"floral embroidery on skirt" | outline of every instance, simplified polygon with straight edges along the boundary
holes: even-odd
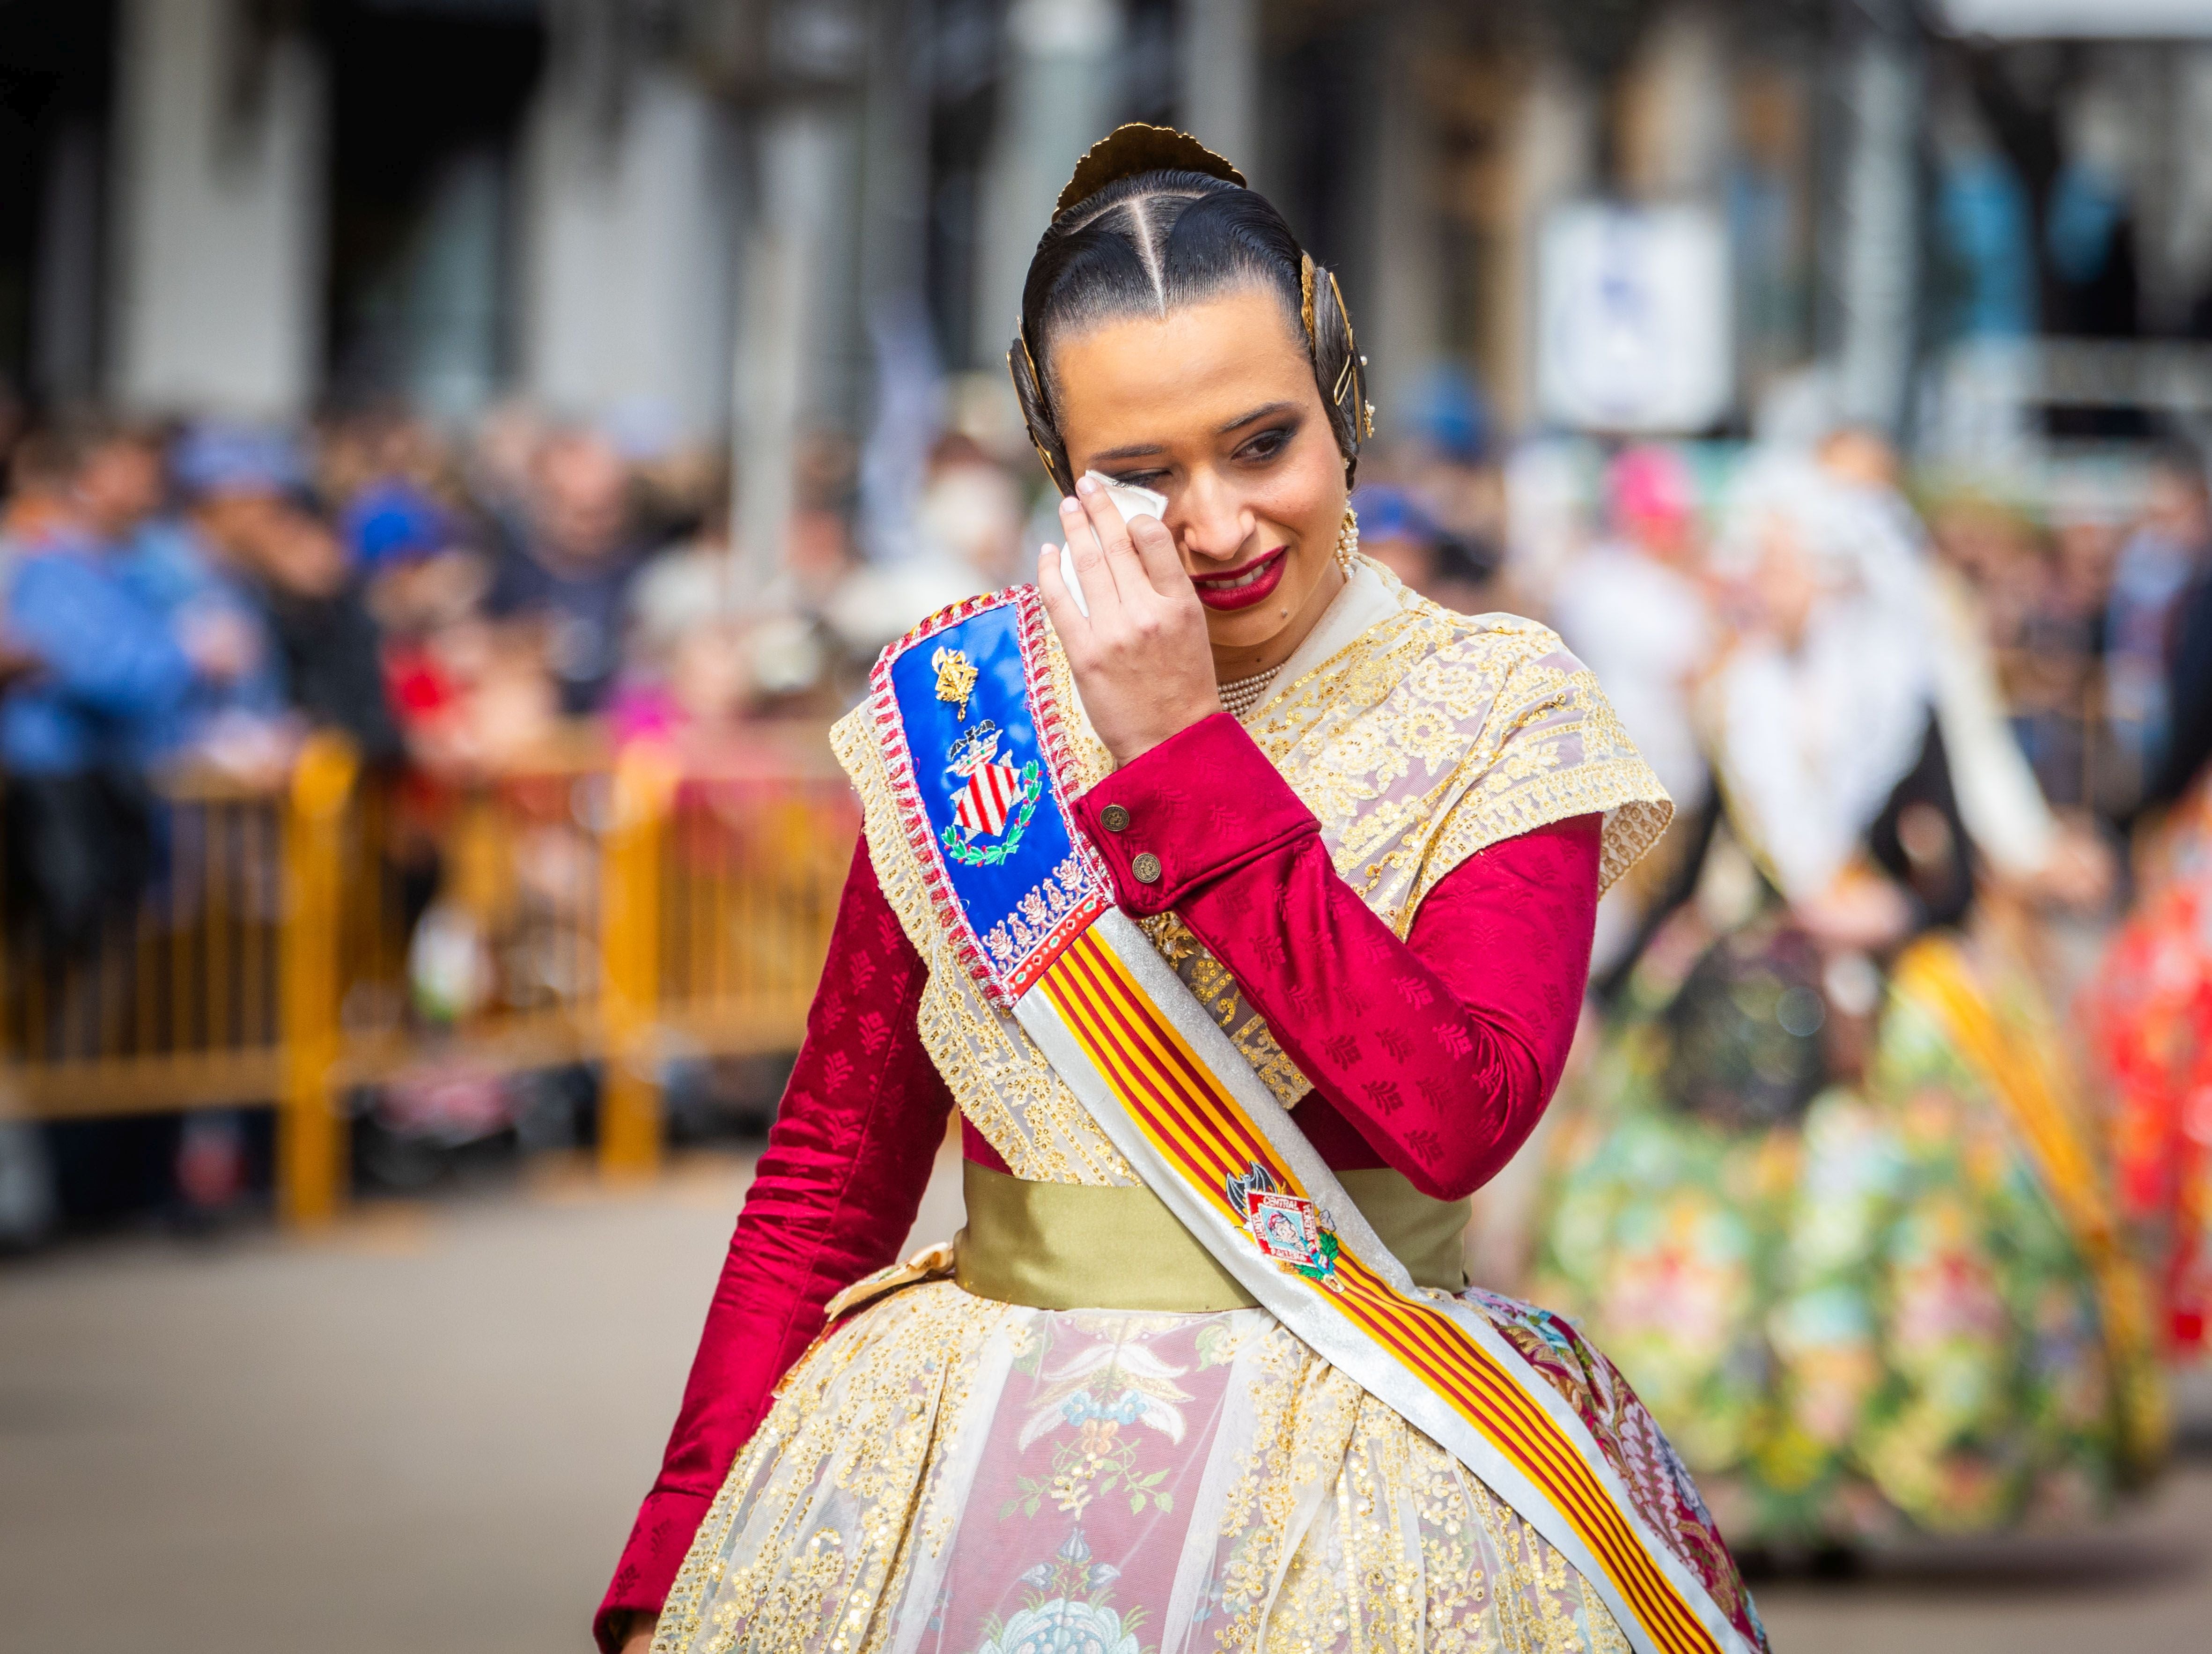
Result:
[[[904,1290],[860,1313],[797,1366],[709,1511],[669,1599],[656,1651],[929,1654],[1179,1654],[1267,1648],[1346,1654],[1426,1651],[1626,1651],[1629,1643],[1596,1595],[1534,1529],[1442,1450],[1312,1353],[1261,1309],[1189,1315],[1031,1310],[972,1297],[947,1281]],[[1702,1575],[1716,1556],[1729,1594],[1740,1589],[1681,1467],[1618,1375],[1568,1329],[1509,1299],[1472,1297],[1523,1348],[1548,1346],[1547,1372],[1589,1420],[1644,1511]],[[1723,1606],[1756,1626],[1739,1595]]]
[[[1921,1531],[1965,1533],[2070,1521],[2094,1512],[2154,1467],[2163,1447],[2163,1403],[2148,1348],[2108,1297],[2027,1138],[1917,982],[1928,974],[1899,966],[1875,1024],[1863,1080],[1801,1086],[1809,1098],[1787,1098],[1791,1064],[1750,1038],[1702,1043],[1686,1066],[1681,1048],[1704,1025],[1676,1008],[1697,982],[1649,963],[1688,953],[1662,939],[1639,970],[1644,983],[1605,1043],[1580,1107],[1561,1134],[1539,1229],[1534,1289],[1613,1352],[1688,1462],[1734,1544],[1852,1544]],[[2024,977],[1991,965],[1962,939],[1922,941],[2027,1061],[2049,1012]],[[1790,988],[1778,966],[1764,983],[1747,969],[1727,988],[1733,1003],[1778,1004]]]

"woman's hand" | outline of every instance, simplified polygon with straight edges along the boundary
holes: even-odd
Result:
[[[1903,893],[1892,882],[1859,869],[1848,869],[1824,894],[1792,904],[1799,923],[1815,940],[1831,950],[1880,952],[1904,939],[1912,925],[1912,909]]]
[[[1078,496],[1061,502],[1062,524],[1090,614],[1084,616],[1061,578],[1058,548],[1047,545],[1040,556],[1038,583],[1051,619],[1066,651],[1087,717],[1118,764],[1124,764],[1221,708],[1203,611],[1164,524],[1146,517],[1128,525],[1105,490],[1087,477],[1078,481]]]
[[[649,1654],[658,1626],[658,1614],[647,1615],[642,1613],[633,1613],[621,1644],[621,1654]]]
[[[2041,899],[2078,912],[2093,914],[2109,900],[2117,877],[2114,856],[2093,826],[2078,820],[2063,820],[2045,865],[2029,880],[2031,892]]]

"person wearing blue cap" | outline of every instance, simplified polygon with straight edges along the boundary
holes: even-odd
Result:
[[[187,514],[164,509],[163,455],[157,431],[130,431],[88,474],[79,492],[100,495],[96,476],[109,471],[123,480],[106,490],[107,504],[95,506],[117,543],[117,565],[124,579],[181,633],[216,629],[228,634],[241,662],[234,675],[201,681],[176,708],[176,744],[187,745],[212,735],[268,734],[287,711],[287,690],[280,654],[255,591],[196,519],[218,477],[294,476],[283,446],[264,440],[228,445],[202,427],[180,441],[171,473],[194,492],[195,508]],[[254,736],[248,745],[266,748],[276,745]]]
[[[455,547],[460,538],[447,512],[422,490],[405,480],[387,478],[371,483],[357,495],[340,515],[339,527],[342,538],[355,566],[371,580],[392,567],[434,556]]]
[[[275,498],[304,490],[307,481],[306,464],[294,440],[281,430],[210,420],[191,426],[177,441],[171,457],[171,469],[179,487],[193,498]]]
[[[343,730],[371,762],[398,758],[403,745],[386,699],[376,629],[344,548],[308,491],[307,467],[295,446],[283,435],[210,424],[192,430],[179,445],[173,463],[179,483],[191,498],[191,522],[225,568],[250,581],[281,668],[289,705],[309,723]]]

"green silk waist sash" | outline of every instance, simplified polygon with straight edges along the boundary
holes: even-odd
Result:
[[[954,1280],[977,1297],[1046,1310],[1095,1309],[1177,1313],[1218,1312],[1259,1304],[1152,1190],[1142,1185],[1110,1187],[1026,1181],[963,1160],[967,1225],[955,1241]],[[1456,1292],[1465,1286],[1461,1239],[1471,1214],[1471,1200],[1444,1201],[1424,1195],[1399,1171],[1381,1168],[1340,1171],[1336,1175],[1347,1195],[1419,1286]]]

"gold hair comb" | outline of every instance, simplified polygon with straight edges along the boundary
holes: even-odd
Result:
[[[1175,129],[1132,122],[1121,126],[1093,145],[1080,160],[1056,201],[1055,214],[1065,211],[1119,179],[1155,170],[1184,170],[1212,176],[1243,187],[1248,183],[1241,170],[1188,134]]]

